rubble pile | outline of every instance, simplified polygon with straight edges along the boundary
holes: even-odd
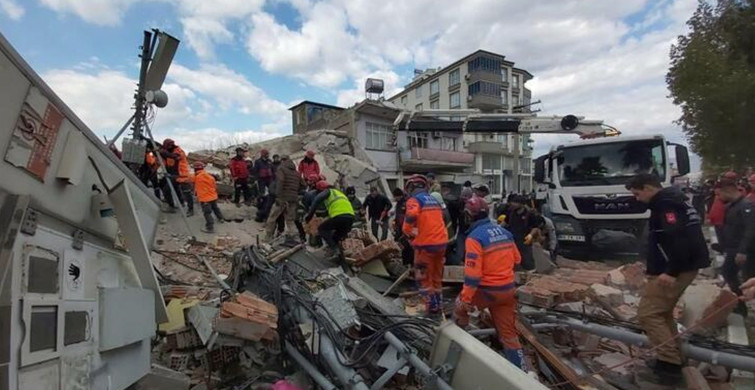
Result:
[[[349,137],[346,132],[330,130],[320,130],[291,135],[258,143],[234,145],[218,150],[202,150],[189,153],[187,157],[190,163],[200,161],[207,164],[207,170],[212,174],[216,174],[220,177],[219,192],[229,196],[232,190],[229,166],[229,161],[235,154],[235,149],[239,147],[247,151],[247,159],[252,160],[259,157],[260,150],[265,149],[269,151],[271,156],[275,154],[282,155],[288,155],[296,163],[303,158],[306,151],[311,150],[316,152],[315,158],[319,164],[323,175],[332,183],[342,183],[341,188],[348,186],[355,186],[358,196],[362,198],[368,194],[370,186],[376,186],[383,189],[385,193],[389,193],[387,185],[381,177],[368,155],[355,139]]]

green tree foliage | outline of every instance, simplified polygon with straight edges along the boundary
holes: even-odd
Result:
[[[702,156],[705,166],[710,167],[735,169],[741,172],[746,168],[755,165],[755,0],[718,0],[715,5],[702,0],[694,14],[688,22],[689,32],[679,37],[670,54],[671,64],[666,80],[674,102],[681,107],[682,114],[678,122],[688,137],[693,150]]]

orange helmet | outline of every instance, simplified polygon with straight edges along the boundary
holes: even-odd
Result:
[[[196,170],[201,170],[205,168],[205,164],[203,162],[199,161],[198,161],[193,164],[193,168]]]
[[[411,176],[406,180],[405,185],[405,189],[408,193],[414,188],[427,188],[427,178],[422,175],[416,174]]]
[[[316,188],[319,191],[323,191],[329,188],[330,186],[330,185],[327,181],[323,180],[322,180],[318,182],[317,181]]]

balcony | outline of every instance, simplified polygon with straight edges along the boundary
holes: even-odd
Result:
[[[505,147],[501,142],[489,141],[479,141],[473,142],[468,144],[467,150],[471,153],[479,153],[501,155],[513,155],[506,145]]]
[[[401,164],[401,168],[409,170],[424,172],[437,169],[460,171],[473,166],[475,157],[473,153],[451,151],[413,147],[409,150],[405,150],[401,154],[402,159]]]
[[[468,96],[468,101],[467,106],[470,108],[474,108],[479,109],[483,111],[487,111],[499,109],[503,108],[503,103],[500,95],[496,96],[483,94],[477,94]]]

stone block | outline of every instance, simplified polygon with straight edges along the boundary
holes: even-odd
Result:
[[[682,369],[683,376],[688,389],[691,390],[710,390],[710,388],[707,381],[696,367],[688,366]]]
[[[362,240],[353,238],[347,238],[342,241],[342,245],[344,256],[353,258],[354,257],[363,250],[364,250],[365,246]]]
[[[517,289],[517,297],[520,302],[524,304],[529,304],[542,307],[549,307],[553,306],[558,295],[548,290],[532,286],[526,285]]]
[[[720,327],[727,323],[727,318],[735,308],[738,300],[735,294],[729,290],[721,288],[715,285],[707,283],[698,283],[688,287],[681,299],[685,306],[684,311],[681,317],[681,323],[688,328],[695,326],[692,332],[698,334],[704,334]]]
[[[591,293],[593,293],[597,299],[601,299],[603,302],[615,307],[619,306],[624,304],[623,293],[618,289],[601,284],[591,284],[590,289]]]
[[[356,261],[356,265],[360,266],[376,259],[388,259],[399,254],[400,253],[400,249],[397,243],[391,240],[386,240],[367,246],[354,257]]]

